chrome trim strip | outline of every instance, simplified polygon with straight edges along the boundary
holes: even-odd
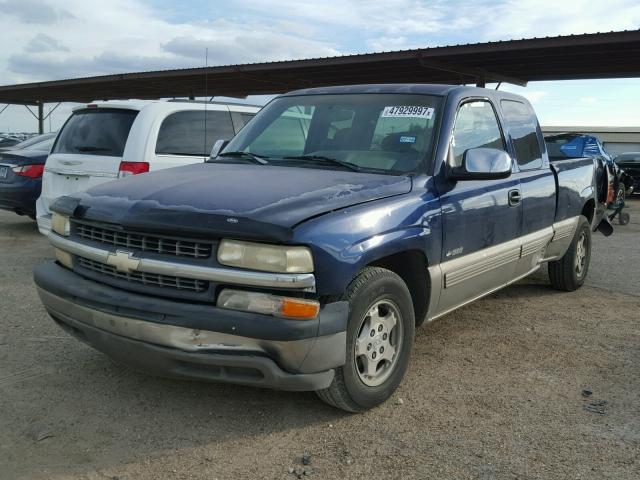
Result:
[[[525,257],[542,251],[552,239],[554,232],[552,227],[548,227],[527,235],[521,238],[522,249],[521,253],[521,257]]]
[[[579,219],[579,215],[553,224],[553,228],[555,232],[552,241],[557,241],[567,237],[571,237],[574,235]]]
[[[553,224],[554,235],[544,254],[544,261],[550,261],[559,259],[565,254],[571,243],[579,222],[579,216],[576,216]]]
[[[426,321],[431,321],[467,304],[494,292],[523,278],[539,268],[542,263],[562,257],[570,244],[578,224],[579,215],[556,223],[549,227],[485,249],[429,267],[428,272],[431,282],[430,302]],[[470,299],[462,299],[460,303],[443,311],[439,311],[440,299],[444,290],[453,287],[462,288],[460,284],[498,268],[507,265],[511,262],[521,261],[531,256],[531,267],[525,267],[526,272],[505,283],[474,296]],[[473,281],[483,281],[481,278]]]
[[[540,265],[538,264],[529,271],[524,274],[520,275],[513,279],[503,285],[498,286],[494,288],[461,303],[444,311],[436,313],[433,317],[429,317],[427,321],[432,321],[462,307],[502,289],[518,281],[534,272],[540,268]]]
[[[69,253],[87,258],[104,264],[108,264],[108,258],[110,251],[78,243],[53,233],[48,234],[48,238],[53,246]]]
[[[249,286],[281,288],[286,289],[303,289],[307,291],[315,291],[315,276],[311,274],[287,274],[238,270],[222,268],[198,266],[151,259],[141,258],[136,271],[147,273],[168,275],[201,280]],[[110,254],[114,254],[117,250],[111,251],[82,244],[50,232],[48,237],[53,246],[72,254],[80,256],[105,264],[109,264],[108,259]],[[129,250],[117,249],[122,252],[131,253]]]
[[[69,176],[92,177],[118,178],[117,174],[114,174],[102,172],[89,171],[79,170],[68,170],[62,169],[52,166],[48,166],[44,169],[46,173],[53,173],[58,175]]]
[[[519,244],[506,246],[505,252],[486,251],[491,249],[482,250],[483,254],[478,255],[472,254],[460,259],[469,264],[466,266],[461,266],[462,262],[451,261],[446,263],[448,264],[446,270],[452,270],[445,273],[444,289],[449,288],[463,282],[515,261],[520,257],[521,248]],[[455,266],[452,262],[456,262]]]

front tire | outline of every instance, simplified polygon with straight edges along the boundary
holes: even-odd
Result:
[[[559,290],[568,291],[574,291],[582,286],[586,278],[589,266],[591,253],[591,231],[588,220],[584,216],[580,216],[579,222],[571,244],[562,258],[556,261],[549,262],[548,269],[550,280],[553,287]]]
[[[345,365],[337,369],[332,383],[328,388],[316,392],[321,399],[332,406],[351,412],[360,412],[373,407],[387,400],[397,388],[405,375],[408,365],[415,335],[415,320],[411,295],[406,285],[398,275],[386,269],[375,267],[367,267],[352,281],[347,290],[346,298],[349,302],[349,316],[347,330],[347,353]]]

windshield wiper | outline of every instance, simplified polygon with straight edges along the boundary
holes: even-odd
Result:
[[[111,149],[103,147],[87,146],[77,146],[74,148],[78,151],[83,152],[88,152],[107,151]]]
[[[260,156],[249,152],[236,151],[231,152],[225,152],[218,154],[218,157],[225,157],[225,156],[229,157],[244,158],[249,159],[260,165],[266,165],[270,163],[265,159],[269,157]]]
[[[324,156],[312,155],[302,155],[298,156],[286,156],[282,159],[304,160],[313,161],[342,167],[357,172],[361,171],[361,168],[354,164],[336,159]]]

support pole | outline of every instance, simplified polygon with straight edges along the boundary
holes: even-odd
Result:
[[[38,131],[39,135],[44,133],[44,105],[42,101],[38,102],[38,113],[37,117],[38,123]]]

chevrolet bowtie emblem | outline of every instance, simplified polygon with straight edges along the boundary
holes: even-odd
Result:
[[[118,250],[114,253],[109,253],[107,257],[107,264],[115,267],[119,272],[128,273],[132,272],[137,270],[141,260],[137,258],[133,257],[133,253],[124,251]]]

